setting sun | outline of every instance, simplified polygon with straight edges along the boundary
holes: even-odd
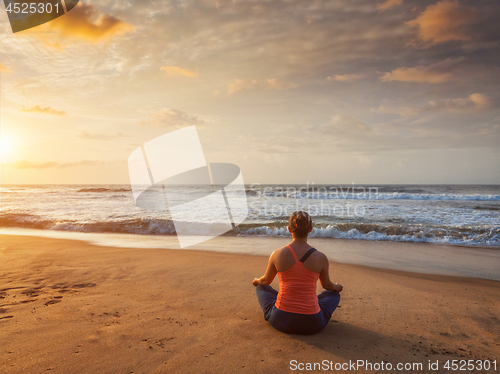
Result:
[[[6,138],[2,138],[0,141],[0,148],[3,150],[7,150],[11,148],[11,143],[10,139]]]
[[[4,162],[8,161],[6,160],[9,155],[10,154],[14,152],[15,146],[15,141],[13,137],[8,135],[3,135],[3,133],[0,137],[0,162]]]

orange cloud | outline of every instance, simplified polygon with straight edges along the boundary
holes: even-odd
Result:
[[[326,80],[331,81],[335,80],[336,81],[348,82],[363,78],[365,76],[362,74],[343,74],[345,75],[340,75],[328,76],[326,79]]]
[[[199,127],[205,125],[205,120],[201,118],[198,114],[193,114],[184,112],[180,110],[172,108],[164,108],[153,113],[149,115],[149,118],[140,121],[140,125],[157,127],[158,128],[182,128],[187,126],[196,125]]]
[[[128,135],[126,135],[120,132],[118,132],[114,135],[100,134],[93,134],[89,133],[86,131],[81,131],[78,137],[82,139],[91,140],[100,140],[107,141],[123,137],[128,137]]]
[[[56,110],[50,107],[43,107],[43,108],[38,105],[35,106],[30,108],[23,108],[22,111],[26,112],[30,112],[46,114],[60,116],[65,116],[67,112],[63,111]]]
[[[377,4],[377,9],[381,11],[383,11],[390,8],[394,6],[401,5],[403,1],[404,0],[387,0],[387,1]]]
[[[474,93],[469,96],[470,101],[471,101],[477,106],[481,108],[489,107],[491,103],[488,97],[484,95],[478,93]]]
[[[464,34],[463,27],[471,22],[474,17],[474,12],[470,9],[460,5],[457,0],[444,0],[435,4],[429,6],[414,20],[407,22],[408,26],[418,28],[418,39],[424,43],[424,47],[433,45],[438,43],[455,40],[462,41],[469,40],[468,36]],[[409,43],[418,46],[418,42],[414,41]]]
[[[438,103],[431,101],[429,104],[432,109],[439,109],[444,108],[448,109],[469,110],[476,110],[487,109],[491,107],[491,102],[489,98],[485,95],[479,93],[475,93],[470,95],[466,98],[449,99],[442,103]]]
[[[379,108],[372,108],[371,111],[375,113],[386,114],[395,114],[404,117],[412,117],[427,113],[450,112],[466,112],[481,111],[490,109],[492,106],[491,100],[486,95],[478,93],[474,93],[465,98],[448,99],[443,101],[430,101],[422,106],[414,107],[395,107],[383,105],[379,106]]]
[[[434,84],[443,83],[455,79],[454,75],[450,73],[446,73],[437,71],[431,67],[417,66],[418,67],[408,68],[404,67],[395,69],[391,72],[387,72],[378,79],[382,82],[399,81],[406,82],[427,83]]]
[[[10,72],[11,70],[11,69],[0,62],[0,72]]]
[[[128,32],[135,31],[135,27],[108,14],[104,14],[98,15],[98,12],[92,5],[79,3],[78,5],[64,16],[58,18],[48,24],[50,29],[59,31],[63,37],[72,37],[92,42],[97,42],[110,39],[117,35]]]
[[[47,46],[61,48],[60,41],[69,40],[73,39],[86,41],[92,43],[96,43],[109,40],[118,35],[129,32],[136,31],[134,26],[108,14],[101,14],[94,5],[78,3],[73,9],[66,14],[47,23],[26,31],[28,36],[33,34],[43,40]],[[25,34],[22,31],[19,35]]]
[[[416,114],[418,112],[414,109],[416,108],[406,107],[395,107],[383,105],[381,105],[377,108],[372,108],[371,111],[375,113],[384,114],[396,114],[404,117],[408,116],[412,116]]]
[[[57,166],[57,162],[50,162],[36,163],[24,160],[20,161],[18,161],[10,163],[6,163],[2,164],[4,166],[13,168],[18,169],[44,169],[53,167]]]
[[[187,69],[182,68],[175,66],[164,66],[159,68],[161,69],[159,70],[163,70],[165,71],[167,75],[177,75],[189,77],[196,77],[198,76],[198,72],[191,71]]]
[[[258,85],[258,81],[256,80],[249,80],[235,79],[235,81],[234,81],[228,85],[227,89],[227,93],[228,95],[236,93],[244,89],[248,89],[250,88],[257,87]]]
[[[44,169],[56,167],[59,168],[64,168],[82,166],[92,166],[101,165],[105,164],[105,162],[89,160],[78,161],[74,162],[67,162],[63,163],[50,161],[48,162],[33,162],[25,160],[21,160],[16,162],[8,163],[2,163],[2,166],[18,169]]]
[[[258,88],[258,87],[267,89],[280,90],[284,89],[297,87],[297,85],[292,83],[282,82],[275,78],[260,81],[253,79],[237,79],[227,86],[227,94],[230,95],[236,93],[245,89]]]

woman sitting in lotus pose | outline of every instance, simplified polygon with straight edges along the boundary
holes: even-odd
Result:
[[[298,334],[314,334],[320,332],[328,323],[340,300],[340,292],[343,288],[340,284],[331,282],[329,275],[329,263],[326,255],[307,244],[307,238],[312,229],[312,219],[308,213],[301,211],[296,211],[290,216],[288,229],[293,239],[290,244],[276,250],[271,254],[265,275],[260,278],[255,278],[252,283],[256,288],[256,292],[259,303],[264,313],[264,317],[274,328],[285,333]],[[275,277],[277,273],[280,280],[280,291],[278,292],[269,285]],[[320,294],[316,295],[316,286],[318,279],[325,290]]]

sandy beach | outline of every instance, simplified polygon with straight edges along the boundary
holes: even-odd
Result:
[[[344,285],[340,305],[325,330],[314,336],[285,335],[275,330],[265,322],[250,281],[264,272],[268,257],[205,251],[102,247],[81,241],[34,237],[0,235],[0,371],[6,373],[283,373],[303,371],[308,372],[306,364],[322,363],[322,372],[348,372],[346,364],[361,360],[366,364],[391,363],[395,372],[409,372],[395,369],[397,364],[422,364],[422,368],[413,372],[445,373],[452,372],[444,367],[447,361],[456,360],[496,360],[498,370],[500,355],[500,289],[498,281],[401,272],[331,262],[331,279]],[[358,367],[359,372],[385,372],[381,370]],[[489,370],[475,371],[494,373],[493,365]],[[439,364],[430,369],[429,362]],[[277,278],[272,285],[278,287]]]

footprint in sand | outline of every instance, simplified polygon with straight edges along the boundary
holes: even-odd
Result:
[[[0,292],[4,293],[4,291],[7,291],[17,289],[22,289],[27,287],[23,287],[21,286],[19,287],[11,287],[0,289]]]
[[[32,300],[34,299],[27,299],[29,300],[25,300],[18,302],[20,303],[15,303],[18,304],[23,304],[33,302],[37,301],[35,300],[37,299]],[[14,303],[13,305],[15,305]]]
[[[54,304],[59,303],[63,300],[59,299],[52,299],[54,300],[50,300],[44,304],[46,305],[44,306],[48,306]]]
[[[77,284],[73,285],[73,288],[80,288],[95,287],[96,285],[96,283],[80,283],[82,284]]]
[[[57,283],[50,287],[53,289],[67,289],[69,286],[67,284],[61,283]]]
[[[37,297],[41,293],[41,289],[44,287],[42,286],[40,287],[29,288],[23,291],[21,291],[21,294],[27,295],[30,297]]]

